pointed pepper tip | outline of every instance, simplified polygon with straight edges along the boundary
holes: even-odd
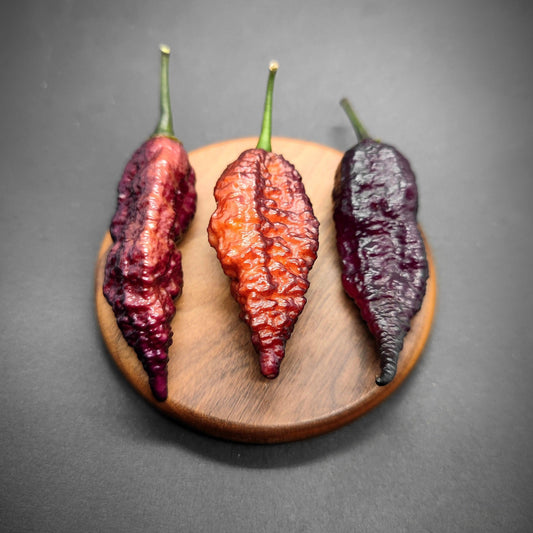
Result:
[[[388,384],[392,381],[395,376],[397,367],[392,362],[388,362],[382,369],[381,374],[377,377],[375,381],[378,386],[383,386]]]

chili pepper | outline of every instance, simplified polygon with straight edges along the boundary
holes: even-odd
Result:
[[[170,48],[161,45],[160,118],[154,134],[136,150],[126,165],[118,187],[118,203],[110,227],[113,243],[106,260],[103,291],[115,314],[118,325],[129,345],[133,347],[147,374],[153,395],[160,402],[167,398],[167,377],[168,349],[172,342],[171,321],[175,313],[174,299],[180,295],[183,283],[181,254],[176,245],[193,218],[196,208],[195,174],[183,145],[174,135],[170,102],[168,75]]]
[[[342,284],[348,295],[353,298],[376,341],[382,372],[375,380],[378,385],[386,385],[394,378],[399,355],[412,318],[419,310],[425,293],[428,274],[428,267],[424,242],[417,224],[418,194],[415,176],[407,159],[394,147],[371,138],[361,123],[347,100],[343,99],[340,104],[346,112],[356,132],[358,143],[345,152],[336,174],[333,193],[337,246],[342,264]]]
[[[316,258],[318,246],[318,224],[300,175],[293,165],[281,155],[272,152],[271,141],[272,103],[274,79],[279,65],[274,61],[270,65],[261,133],[256,147],[245,151],[225,169],[215,185],[214,194],[217,205],[208,225],[209,243],[215,248],[223,270],[230,279],[231,293],[241,307],[240,316],[250,327],[252,343],[259,355],[261,373],[268,378],[274,378],[278,375],[281,362],[285,354],[285,345],[292,333],[295,324],[306,303],[305,294],[309,285],[307,278]]]

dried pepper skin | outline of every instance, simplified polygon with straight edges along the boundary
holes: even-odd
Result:
[[[197,195],[195,187],[196,177],[182,143],[174,136],[168,86],[168,61],[170,50],[162,45],[161,50],[161,109],[159,122],[153,135],[136,150],[126,165],[119,183],[117,206],[110,225],[110,232],[113,243],[107,255],[104,273],[103,292],[115,315],[117,323],[126,341],[134,349],[146,372],[153,395],[160,402],[168,397],[167,376],[168,350],[172,342],[171,322],[175,314],[174,300],[181,294],[183,283],[181,256],[177,244],[187,229],[196,211]]]
[[[240,316],[250,327],[254,347],[259,354],[261,373],[268,378],[276,378],[285,352],[285,343],[290,338],[295,324],[306,303],[305,294],[309,286],[307,277],[317,257],[319,224],[313,212],[311,203],[305,192],[301,177],[293,165],[277,154],[256,148],[242,152],[236,161],[229,165],[218,180],[214,192],[217,207],[210,220],[208,228],[209,242],[216,250],[224,272],[231,280],[231,293],[242,309]]]
[[[334,210],[334,219],[337,235],[337,246],[342,265],[342,283],[346,292],[355,302],[376,341],[381,365],[381,374],[376,380],[377,385],[386,385],[394,378],[399,354],[403,346],[405,336],[410,328],[410,322],[421,306],[425,293],[428,274],[428,266],[424,242],[417,224],[418,194],[415,176],[408,161],[395,147],[364,137],[359,143],[345,152],[336,174],[333,192]]]
[[[157,136],[149,139],[136,151],[126,166],[118,188],[119,193],[117,209],[111,223],[110,230],[114,243],[109,251],[105,268],[104,293],[116,316],[117,323],[129,345],[133,347],[148,374],[150,386],[156,399],[163,401],[167,396],[167,375],[168,349],[172,342],[171,322],[175,312],[174,299],[180,295],[183,283],[181,254],[176,245],[192,220],[196,207],[195,174],[189,163],[187,155],[180,142],[164,136]]]

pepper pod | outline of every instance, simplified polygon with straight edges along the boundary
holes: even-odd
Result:
[[[358,138],[358,143],[345,152],[336,173],[333,194],[337,246],[342,265],[342,284],[347,294],[353,299],[376,342],[382,373],[375,379],[378,385],[387,385],[395,377],[398,358],[403,346],[405,336],[410,328],[410,321],[420,308],[425,294],[428,269],[425,247],[417,222],[418,194],[415,176],[408,161],[395,147],[372,139],[359,120],[347,99],[342,99],[341,105],[349,117]]]
[[[318,224],[298,170],[281,155],[272,152],[271,144],[273,87],[278,64],[271,61],[269,72],[261,132],[256,148],[246,150],[226,168],[215,185],[214,194],[217,206],[209,221],[208,230],[209,243],[215,249],[223,270],[230,279],[230,291],[241,308],[240,318],[249,325],[253,345],[259,355],[261,373],[268,378],[276,378],[285,354],[285,345],[292,333],[295,324],[306,303],[305,294],[309,286],[308,274],[316,259],[318,247]]]
[[[175,300],[181,293],[183,282],[181,254],[176,245],[188,227],[196,211],[195,173],[189,162],[188,155],[182,144],[174,135],[170,102],[168,74],[170,49],[161,45],[160,104],[160,118],[153,135],[136,150],[126,165],[119,183],[117,207],[109,228],[113,242],[106,259],[103,290],[105,297],[112,307],[119,327],[126,341],[133,347],[147,374],[153,395],[159,401],[164,401],[168,396],[167,377],[168,350],[172,342],[171,321],[175,314]]]

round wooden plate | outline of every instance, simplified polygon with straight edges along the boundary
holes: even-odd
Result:
[[[96,310],[103,337],[110,354],[128,381],[146,400],[165,413],[196,429],[216,437],[243,442],[268,443],[292,441],[325,433],[352,421],[384,400],[403,382],[419,358],[429,335],[434,313],[437,292],[433,259],[428,246],[430,274],[423,306],[413,320],[400,357],[397,374],[392,383],[382,388],[374,384],[379,366],[373,342],[352,300],[345,295],[340,280],[340,266],[335,244],[331,194],[335,172],[342,156],[341,152],[315,143],[294,139],[273,137],[272,150],[281,154],[299,170],[320,224],[320,237],[318,257],[310,274],[310,287],[306,296],[308,301],[286,346],[286,353],[278,378],[269,381],[260,374],[258,358],[251,343],[248,327],[238,318],[239,308],[229,293],[229,283],[207,239],[208,220],[215,208],[213,188],[222,171],[246,149],[255,146],[258,138],[242,138],[210,145],[191,152],[190,159],[197,175],[198,207],[193,223],[180,245],[183,260],[184,286],[182,295],[176,302],[176,313],[173,323],[174,339],[169,354],[169,396],[165,402],[157,402],[152,397],[144,371],[134,352],[125,342],[116,324],[115,317],[102,292],[105,258],[111,242],[109,232],[103,239],[95,271]]]

